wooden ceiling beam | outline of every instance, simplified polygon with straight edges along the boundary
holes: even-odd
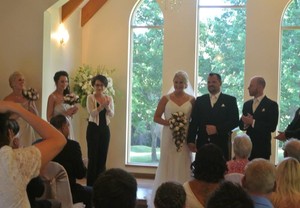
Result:
[[[84,1],[82,0],[69,0],[67,3],[62,6],[62,13],[61,18],[62,18],[61,20],[62,22],[74,12],[74,10]]]
[[[84,26],[94,15],[105,3],[108,0],[89,0],[89,2],[82,8],[81,17],[81,26]]]

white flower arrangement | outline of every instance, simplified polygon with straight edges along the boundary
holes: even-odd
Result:
[[[23,89],[22,93],[25,98],[30,101],[35,101],[39,99],[39,94],[34,88],[30,88],[28,89]]]
[[[107,69],[103,66],[99,66],[95,69],[88,65],[83,65],[77,70],[73,79],[74,87],[73,85],[73,90],[79,97],[79,101],[82,106],[82,107],[86,107],[86,103],[87,97],[88,95],[93,93],[93,89],[91,83],[91,79],[98,74],[105,75],[108,81],[108,85],[106,89],[105,94],[109,95],[113,97],[115,96],[115,91],[113,87],[113,81],[111,77],[111,74],[116,70],[114,69]]]
[[[173,131],[172,134],[176,148],[177,148],[177,152],[180,152],[183,146],[183,144],[186,139],[186,131],[187,119],[184,113],[182,112],[175,112],[177,113],[172,113],[172,117],[169,119],[170,129]]]
[[[80,99],[79,101],[79,96],[74,94],[75,93],[73,93],[65,95],[63,99],[64,99],[64,103],[71,105],[73,105],[77,103],[79,103]]]

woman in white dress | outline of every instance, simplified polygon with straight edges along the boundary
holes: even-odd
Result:
[[[12,89],[12,91],[9,95],[4,98],[5,101],[10,101],[15,102],[20,104],[26,109],[36,115],[38,115],[38,113],[36,105],[34,100],[30,100],[25,97],[24,98],[23,91],[25,88],[25,80],[23,74],[17,71],[15,71],[10,75],[9,80],[9,84]],[[26,147],[32,145],[32,144],[36,139],[35,132],[31,126],[22,118],[14,114],[12,118],[16,119],[20,127],[19,135],[20,141],[20,146],[22,147]]]
[[[181,183],[181,184],[190,179],[191,179],[191,173],[190,169],[191,161],[191,153],[184,138],[183,143],[176,145],[173,136],[173,130],[170,129],[170,119],[172,119],[172,113],[183,112],[187,122],[184,127],[185,131],[184,134],[187,135],[188,123],[193,105],[195,100],[194,96],[190,95],[185,92],[189,84],[188,77],[187,73],[183,71],[178,71],[174,76],[173,81],[174,91],[162,97],[157,107],[154,117],[154,122],[163,125],[160,148],[161,149],[160,160],[156,173],[152,191],[152,195],[151,200],[148,204],[149,208],[153,206],[153,201],[156,190],[163,182],[170,181],[175,181]]]
[[[70,133],[70,139],[75,139],[71,120],[74,114],[78,111],[78,107],[75,105],[71,105],[64,103],[64,96],[71,93],[70,92],[69,81],[69,76],[67,72],[65,71],[59,71],[55,73],[54,78],[53,77],[56,87],[55,91],[50,94],[48,98],[47,109],[47,120],[50,121],[52,117],[53,117],[60,114],[66,116],[67,119],[69,123]]]

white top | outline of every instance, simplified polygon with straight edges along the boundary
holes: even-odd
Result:
[[[89,121],[92,122],[96,123],[99,127],[99,112],[97,109],[97,101],[94,95],[95,94],[89,94],[87,98],[87,110],[89,114]],[[110,103],[107,110],[106,108],[106,124],[108,125],[110,122],[110,118],[114,116],[114,102],[112,97],[106,95],[106,98],[108,98],[110,102]]]
[[[185,182],[183,185],[184,189],[186,193],[186,208],[204,208],[204,207],[198,200],[191,189],[190,184],[189,186],[189,182]]]
[[[0,203],[1,207],[10,208],[30,208],[30,206],[26,191],[27,185],[31,179],[38,176],[41,165],[41,154],[39,150],[35,146],[25,147],[27,148],[13,149],[8,146],[3,146],[0,150]]]

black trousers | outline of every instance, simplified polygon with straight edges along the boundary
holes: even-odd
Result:
[[[98,126],[93,122],[89,122],[88,125],[86,135],[87,142],[88,158],[87,182],[87,186],[93,186],[93,185],[99,174],[105,171],[106,167],[106,163],[109,144],[110,138],[110,132],[109,127],[105,124],[100,125]]]

